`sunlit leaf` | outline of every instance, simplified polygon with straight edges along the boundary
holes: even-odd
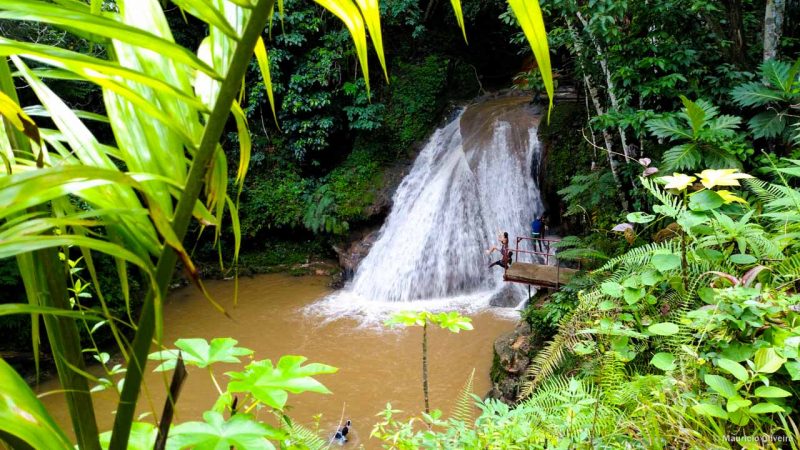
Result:
[[[16,437],[36,449],[73,449],[72,445],[64,433],[58,426],[22,378],[4,360],[0,359],[0,385],[3,389],[0,393],[0,431]]]
[[[22,132],[38,145],[41,139],[39,133],[38,127],[23,109],[6,94],[0,91],[0,115],[8,120],[14,128]]]
[[[228,390],[233,393],[246,392],[250,394],[257,400],[275,409],[282,410],[288,399],[288,393],[316,392],[326,394],[331,392],[312,376],[334,373],[339,369],[328,365],[318,363],[302,364],[308,359],[302,356],[288,355],[281,357],[275,367],[269,359],[250,363],[243,372],[230,372],[226,374],[233,380],[228,384]]]
[[[272,81],[271,82],[270,65],[267,51],[262,38],[260,36],[256,42],[255,53],[264,84],[275,123],[279,128],[276,112]]]
[[[165,361],[153,370],[162,371],[171,370],[175,368],[180,353],[186,365],[192,365],[203,368],[216,363],[241,363],[239,357],[251,355],[253,351],[243,347],[237,347],[238,341],[233,338],[213,338],[210,343],[203,338],[179,339],[175,342],[176,349],[165,350],[152,353],[147,358],[151,360]]]
[[[69,27],[98,35],[110,39],[115,39],[146,48],[174,59],[215,78],[219,78],[215,71],[196,57],[193,53],[178,45],[141,30],[104,17],[66,7],[53,8],[52,5],[38,0],[3,0],[0,19],[21,20],[34,21]]]
[[[368,64],[368,53],[366,41],[366,33],[364,21],[360,12],[353,0],[316,0],[314,1],[334,14],[345,24],[349,31],[354,42],[356,51],[362,69],[368,96],[370,91]]]
[[[145,422],[133,422],[131,428],[130,438],[127,443],[127,450],[152,450],[157,437],[158,431],[153,424]],[[111,436],[111,432],[109,431],[100,434],[100,446],[105,450],[109,448]]]
[[[548,118],[553,105],[553,101],[554,89],[548,42],[543,18],[540,6],[538,0],[509,0],[509,4],[518,20],[529,43],[533,51],[549,100]]]
[[[262,450],[272,450],[276,448],[266,439],[271,438],[278,439],[285,436],[282,432],[266,424],[257,422],[248,414],[237,414],[226,421],[221,413],[207,410],[203,415],[204,422],[186,422],[175,426],[171,429],[168,440],[171,448],[180,449],[191,448],[197,450],[215,450],[232,448]]]

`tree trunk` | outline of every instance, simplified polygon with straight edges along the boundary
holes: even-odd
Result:
[[[618,112],[620,111],[620,107],[618,99],[616,95],[616,91],[608,65],[607,60],[599,43],[592,34],[588,26],[588,23],[579,11],[575,14],[581,22],[596,50],[599,62],[606,79],[606,84],[608,96],[613,110]],[[623,153],[627,159],[632,157],[629,154],[629,149],[627,142],[626,135],[622,127],[618,127]]]
[[[744,38],[744,31],[742,9],[742,0],[723,0],[726,9],[728,25],[724,27],[728,30],[728,38],[732,43],[730,50],[730,57],[732,62],[741,68],[746,67],[746,42]]]
[[[786,0],[767,0],[766,4],[763,33],[764,37],[763,61],[777,58],[779,44],[782,33],[786,4]]]
[[[615,181],[620,202],[625,211],[629,210],[629,206],[619,171],[618,162],[614,156],[613,147],[613,141],[609,132],[604,129],[602,133],[606,149],[607,156],[612,174]],[[599,95],[588,74],[585,68],[581,67],[584,82],[588,90],[597,114],[601,115],[605,113],[599,99]],[[575,53],[578,61],[581,66],[581,62],[583,53],[581,42],[576,33],[570,19],[566,18],[567,26],[574,38],[573,41]]]

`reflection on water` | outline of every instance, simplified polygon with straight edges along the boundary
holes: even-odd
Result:
[[[241,279],[239,305],[233,308],[233,282],[209,281],[207,287],[214,297],[227,308],[233,320],[228,319],[216,312],[196,289],[189,287],[174,292],[165,306],[165,343],[170,344],[180,337],[198,337],[207,338],[231,336],[239,340],[239,345],[253,349],[257,359],[275,359],[285,354],[305,355],[312,362],[326,363],[339,368],[339,373],[317,377],[334,393],[330,396],[311,393],[290,396],[291,415],[302,423],[313,424],[313,415],[322,413],[321,429],[333,432],[342,414],[353,421],[353,439],[344,448],[357,448],[361,443],[367,448],[379,448],[378,442],[367,439],[378,414],[389,401],[395,409],[417,412],[423,409],[421,382],[421,328],[382,330],[372,327],[361,327],[355,319],[345,317],[334,320],[322,320],[300,311],[305,307],[313,308],[313,301],[329,293],[326,277],[296,277],[274,274]],[[488,375],[492,357],[491,344],[498,335],[513,328],[514,322],[484,310],[472,316],[476,330],[455,335],[441,330],[431,330],[429,338],[431,405],[447,413],[472,369],[476,369],[474,392],[482,396],[490,387]],[[189,368],[189,375],[177,406],[176,421],[196,420],[215,402],[216,393],[207,373],[203,369]],[[139,412],[160,411],[165,400],[164,374],[150,373],[147,379],[148,390],[139,403]],[[94,395],[100,430],[110,430],[117,396],[108,391]],[[61,424],[68,430],[69,417],[61,394],[44,396],[43,401]],[[225,380],[224,372],[239,368],[229,363],[216,366],[218,380]],[[40,392],[58,389],[57,380],[41,385]],[[141,420],[153,420],[151,415]]]

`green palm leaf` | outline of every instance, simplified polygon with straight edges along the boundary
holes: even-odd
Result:
[[[36,449],[73,449],[72,444],[55,422],[25,382],[4,360],[0,359],[0,383],[3,387],[3,394],[0,398],[0,436],[11,444],[20,441]]]

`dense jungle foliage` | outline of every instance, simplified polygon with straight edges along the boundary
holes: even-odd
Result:
[[[266,2],[185,0],[167,3],[163,17],[158,2],[149,1],[145,19],[125,14],[124,2],[55,2],[71,14],[53,13],[53,3],[0,1],[0,92],[6,123],[1,140],[16,151],[2,154],[8,171],[47,167],[54,162],[90,161],[111,187],[101,192],[76,171],[58,180],[20,178],[19,185],[0,180],[5,208],[0,235],[0,285],[4,349],[24,350],[37,365],[39,324],[64,339],[43,340],[41,345],[77,367],[54,360],[73,399],[73,424],[95,423],[85,406],[82,352],[97,359],[109,374],[95,388],[116,390],[135,405],[143,357],[163,362],[156,370],[180,373],[183,365],[207,366],[219,362],[236,363],[253,352],[229,338],[179,340],[170,348],[148,355],[151,338],[159,333],[158,307],[179,256],[193,275],[190,252],[198,263],[224,261],[228,271],[240,250],[242,264],[286,267],[315,256],[332,256],[329,249],[355,229],[376,225],[385,213],[383,186],[410,160],[421,141],[458,103],[492,90],[511,87],[545,99],[542,82],[511,8],[502,2],[464,1],[459,7],[471,41],[468,47],[457,31],[459,16],[438,1],[384,0],[380,8],[389,84],[373,69],[369,90],[348,30],[316,4],[287,0],[266,29]],[[598,1],[542,0],[557,86],[575,95],[557,103],[539,133],[548,155],[541,169],[549,222],[566,236],[559,247],[559,260],[580,262],[586,272],[522,314],[548,341],[534,356],[514,406],[470,395],[469,380],[454,414],[446,418],[436,408],[408,422],[388,405],[372,433],[387,448],[799,448],[800,313],[798,239],[800,216],[800,2],[711,0]],[[257,360],[230,374],[227,385],[211,378],[220,400],[200,421],[173,425],[166,446],[172,448],[326,448],[331,444],[286,416],[289,394],[328,391],[315,377],[337,369],[290,355],[275,361]],[[24,382],[2,361],[0,383],[11,394],[0,408],[1,437],[14,447],[69,448],[73,446],[33,398]],[[133,409],[123,404],[113,434],[75,425],[80,448],[153,448],[168,435],[153,424],[133,421]],[[168,148],[162,161],[137,161],[130,150],[138,139]],[[104,341],[131,351],[131,367],[109,367]],[[175,191],[175,179],[183,191],[188,157],[214,169],[184,185],[195,197]],[[33,285],[67,302],[19,304]],[[229,48],[219,62],[199,57],[209,28],[216,48]],[[266,39],[270,60],[240,50],[233,42],[255,42]],[[111,29],[99,13],[120,13],[124,22],[149,28],[146,35],[133,26]],[[187,76],[174,69],[188,67],[209,79],[196,97]],[[282,425],[278,428],[256,421],[247,412],[267,407]],[[30,201],[20,189],[31,179],[53,188]],[[11,405],[23,405],[41,429],[19,420]],[[246,77],[244,85],[221,76],[228,63]],[[407,324],[447,323],[447,317],[424,316]],[[13,238],[36,251],[22,255],[8,243]],[[175,233],[162,220],[174,214],[180,225]],[[240,165],[225,163],[217,143]],[[65,276],[63,285],[46,276],[54,271]],[[186,231],[192,214],[203,226]],[[39,126],[35,134],[25,120],[30,115]],[[139,176],[121,177],[119,164]],[[237,407],[234,397],[244,392],[248,399]],[[21,113],[6,115],[18,104],[28,107]],[[222,214],[236,208],[241,221]],[[103,311],[82,308],[93,300]],[[146,63],[160,49],[159,64]],[[184,234],[195,251],[182,248]],[[56,186],[86,190],[80,195]],[[114,382],[123,373],[131,383]],[[263,22],[255,29],[250,14]]]
[[[465,24],[470,31],[480,26],[483,35],[467,46],[447,5],[400,0],[381,2],[383,36],[392,45],[385,49],[390,82],[375,77],[368,97],[347,29],[315,3],[288,0],[282,23],[276,11],[270,44],[271,81],[276,100],[277,124],[273,117],[256,60],[251,61],[244,86],[242,107],[250,124],[252,151],[249,174],[239,194],[232,185],[231,191],[240,198],[241,235],[245,238],[238,270],[242,273],[286,270],[311,258],[335,258],[331,245],[345,239],[349,230],[379,223],[387,212],[389,192],[382,188],[389,180],[397,181],[430,131],[442,122],[444,113],[490,89],[505,87],[509,78],[520,68],[519,48],[506,42],[513,29],[497,19],[506,6],[498,2],[466,1],[463,6]],[[0,26],[6,38],[64,46],[83,53],[101,55],[102,51],[88,42],[44,25],[5,21]],[[196,230],[190,236],[197,264],[210,276],[231,275],[230,267],[220,271],[218,249],[231,261],[235,238],[228,228],[218,240],[208,233],[198,240]],[[49,85],[70,105],[93,114],[105,111],[99,87],[55,78]],[[0,316],[0,333],[9,337],[0,348],[14,351],[21,363],[32,360],[19,350],[30,347],[29,319],[18,316]],[[176,5],[165,10],[176,41],[190,49],[198,46],[206,24],[189,15],[186,22]],[[14,302],[24,297],[24,288],[13,260],[0,260],[0,302]],[[116,280],[114,265],[99,264],[98,278],[108,287],[107,300],[116,313],[124,312],[126,303]],[[234,159],[238,158],[238,137],[233,126],[223,138]],[[20,90],[22,104],[36,102],[31,91]],[[107,138],[108,130],[90,123],[92,130]],[[98,335],[101,342],[111,335]]]
[[[573,84],[582,95],[579,102],[557,104],[550,122],[539,130],[547,153],[542,176],[551,224],[568,236],[558,245],[559,260],[580,262],[588,269],[566,286],[531,305],[523,314],[539,338],[515,405],[475,397],[480,415],[466,409],[445,419],[439,412],[405,422],[389,406],[373,433],[391,448],[799,448],[800,438],[796,412],[800,374],[800,297],[796,292],[800,275],[797,250],[800,150],[800,51],[797,32],[800,8],[797,2],[779,3],[784,35],[777,41],[768,39],[775,21],[776,3],[686,1],[600,2],[543,1],[552,46],[561,62],[555,64],[559,84]],[[520,77],[535,87],[536,75]],[[421,431],[412,424],[423,424],[433,431]]]

